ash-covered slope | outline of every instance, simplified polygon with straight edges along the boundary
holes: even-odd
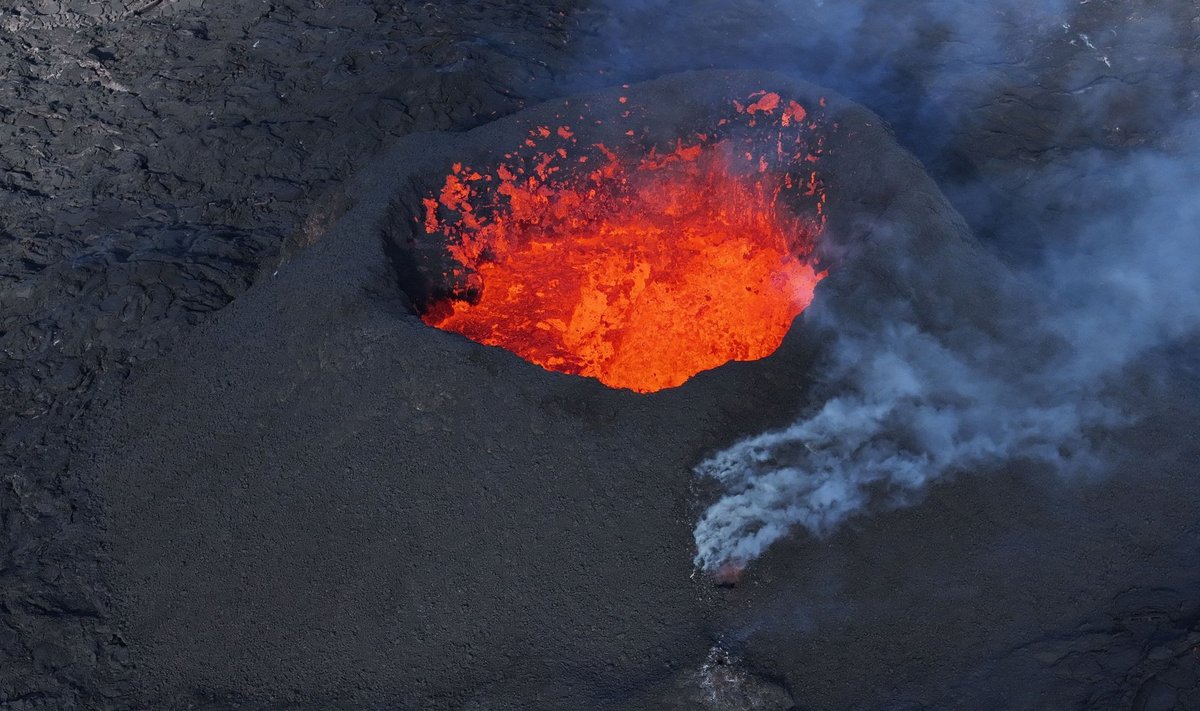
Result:
[[[406,139],[346,189],[359,204],[317,245],[254,287],[157,367],[131,383],[114,421],[105,425],[90,456],[93,484],[102,495],[111,598],[134,662],[136,699],[169,709],[202,699],[316,707],[522,708],[641,707],[701,666],[721,630],[715,623],[722,594],[692,572],[693,481],[690,469],[708,450],[788,418],[822,336],[801,318],[775,356],[705,372],[679,388],[645,396],[541,369],[505,352],[424,326],[408,306],[385,248],[384,229],[413,219],[422,196],[457,162],[486,157],[522,141],[531,126],[550,125],[564,104],[552,102],[465,134],[429,134]],[[961,324],[995,309],[1000,268],[980,250],[915,160],[896,145],[875,115],[787,75],[702,71],[571,100],[576,104],[619,107],[618,95],[648,110],[646,122],[662,135],[694,126],[726,102],[764,88],[816,105],[825,97],[829,133],[820,167],[829,192],[826,252],[833,270],[816,295],[862,308],[904,295],[931,330]]]

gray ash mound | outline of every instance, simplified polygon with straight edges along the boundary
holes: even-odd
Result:
[[[793,417],[797,390],[809,381],[828,326],[798,318],[778,352],[762,360],[726,365],[649,396],[606,387],[593,380],[544,370],[508,352],[425,326],[404,290],[397,262],[426,197],[458,163],[485,163],[562,114],[564,102],[551,102],[463,134],[424,134],[405,139],[345,188],[357,204],[316,244],[251,289],[130,385],[87,456],[100,507],[111,607],[129,646],[135,699],[162,709],[209,701],[295,708],[642,708],[702,665],[724,622],[718,609],[730,594],[692,575],[694,504],[692,467],[714,448]],[[828,193],[826,227],[818,251],[831,270],[815,294],[867,319],[886,317],[872,305],[903,298],[928,330],[946,329],[994,312],[1004,280],[912,156],[898,147],[878,117],[850,102],[782,74],[703,71],[570,99],[571,105],[616,106],[619,95],[645,110],[645,122],[660,138],[693,130],[731,100],[765,89],[823,108],[827,130],[820,168]]]

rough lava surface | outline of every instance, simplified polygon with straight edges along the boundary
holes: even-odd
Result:
[[[737,588],[714,590],[687,580],[693,498],[664,502],[659,488],[637,499],[645,461],[683,488],[701,450],[776,423],[763,414],[785,402],[741,403],[728,390],[805,372],[804,338],[764,370],[734,369],[709,384],[650,405],[586,385],[517,378],[492,403],[553,392],[539,422],[517,422],[530,443],[591,423],[600,444],[550,477],[523,472],[549,502],[603,503],[622,513],[603,529],[647,556],[631,562],[611,553],[598,562],[561,554],[505,568],[491,557],[491,582],[466,573],[490,536],[460,539],[382,476],[410,470],[447,432],[470,422],[489,457],[514,443],[512,428],[484,419],[461,402],[521,363],[443,339],[419,351],[377,352],[408,314],[376,242],[334,256],[317,238],[351,234],[356,217],[329,230],[358,198],[383,195],[352,176],[410,133],[469,130],[542,100],[685,69],[747,66],[798,70],[869,106],[913,150],[986,246],[1015,260],[1053,239],[1063,212],[1037,176],[1062,157],[1089,150],[1112,154],[1162,143],[1166,120],[1194,112],[1199,89],[1193,4],[1102,1],[1063,5],[1062,30],[1038,36],[1001,23],[996,37],[947,37],[932,20],[913,32],[923,1],[834,3],[700,2],[685,33],[662,2],[270,2],[15,0],[0,20],[0,442],[0,709],[20,709],[186,707],[356,707],[433,703],[456,708],[560,708],[589,693],[626,708],[1043,707],[1186,709],[1200,706],[1200,648],[1194,430],[1200,374],[1185,352],[1162,352],[1140,375],[1154,416],[1119,436],[1131,455],[1109,480],[1066,489],[1013,468],[998,486],[967,479],[937,490],[919,507],[863,522],[835,540],[777,548]],[[218,476],[157,480],[156,487],[224,505],[227,526],[179,501],[148,502],[187,513],[176,526],[160,520],[162,551],[214,551],[215,558],[147,561],[140,590],[174,590],[198,580],[212,595],[164,607],[165,639],[191,629],[187,643],[156,650],[131,620],[129,578],[112,575],[120,527],[98,515],[97,477],[128,483],[137,473],[98,469],[100,442],[128,436],[131,417],[182,447],[201,434],[128,411],[114,421],[113,399],[154,400],[147,383],[171,384],[183,362],[206,374],[185,397],[230,407],[217,438],[255,445],[202,453]],[[278,411],[315,423],[310,443],[283,462],[255,458],[279,445],[261,434],[279,426],[250,413],[219,366],[234,355],[197,348],[250,340],[227,324],[255,324],[263,335],[307,322],[302,307],[334,316],[286,367],[300,387],[329,387],[323,413],[276,393]],[[487,631],[488,650],[476,649],[468,614],[472,602],[499,619],[521,597],[532,617],[585,609],[576,629],[625,614],[636,636],[579,642]],[[378,391],[324,376],[388,358],[421,363],[420,355],[468,362],[458,405],[426,378],[398,368]],[[398,413],[416,422],[418,452],[395,445],[377,460],[331,454],[361,435],[364,422]],[[401,639],[381,618],[419,627],[420,612],[368,594],[398,590],[433,597],[417,571],[454,586],[425,638]],[[177,572],[187,565],[212,566],[250,548],[312,552],[223,585]],[[471,510],[430,479],[426,498],[469,524],[519,495],[498,485],[468,491]],[[645,451],[643,425],[668,409],[692,406],[691,432],[667,431],[683,449]],[[404,648],[418,668],[404,697],[381,674],[380,650]],[[393,536],[456,552],[436,567],[422,548],[349,540],[387,520]],[[281,570],[322,584],[276,591],[272,604],[239,613],[233,599],[262,599]],[[813,30],[802,53],[757,32],[762,23]],[[310,447],[325,454],[327,470],[283,500]],[[304,506],[327,513],[348,502],[349,530],[324,530]],[[320,252],[280,271],[292,292],[270,288],[277,267],[315,241]],[[854,25],[853,41],[823,44],[819,28]],[[352,394],[395,404],[393,412],[355,411]],[[272,480],[234,480],[234,461],[272,473]],[[467,659],[470,672],[442,685],[438,674]],[[577,530],[565,550],[589,552],[593,537]],[[354,617],[373,606],[393,612],[356,627]],[[348,334],[365,338],[360,347],[319,348]],[[279,349],[260,338],[248,353],[280,358]],[[346,285],[313,265],[341,263]],[[541,547],[536,524],[515,546]],[[262,659],[292,645],[304,659]],[[305,521],[317,522],[296,541],[282,537]],[[212,420],[159,399],[166,412]],[[512,654],[545,643],[534,663]],[[626,521],[660,538],[635,541]],[[335,683],[319,691],[298,669]],[[429,641],[453,629],[464,635],[445,645]],[[185,540],[185,530],[208,530],[209,541]],[[181,669],[188,654],[213,666]],[[239,525],[265,534],[235,540]],[[544,512],[565,527],[562,510]]]

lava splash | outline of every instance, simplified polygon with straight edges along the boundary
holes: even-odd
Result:
[[[815,286],[824,275],[813,264],[814,243],[824,224],[824,189],[814,168],[822,151],[816,123],[802,106],[765,90],[737,103],[709,131],[674,140],[673,145],[645,145],[645,138],[631,129],[618,144],[582,143],[571,125],[534,127],[521,150],[506,154],[506,161],[486,171],[457,163],[437,193],[425,198],[422,225],[427,235],[442,235],[455,266],[445,278],[454,286],[450,295],[425,306],[421,317],[427,324],[511,351],[545,369],[595,378],[609,386],[645,393],[678,386],[696,374],[728,362],[760,359],[776,351],[794,320],[811,303]]]

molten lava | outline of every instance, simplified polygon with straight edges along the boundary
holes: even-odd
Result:
[[[777,350],[794,319],[809,303],[822,276],[811,263],[814,242],[822,227],[824,191],[811,165],[817,161],[819,141],[811,141],[804,108],[773,93],[759,92],[711,133],[697,134],[666,149],[640,147],[632,130],[628,146],[591,145],[580,150],[571,126],[535,128],[525,142],[532,152],[507,154],[510,161],[486,172],[456,164],[438,194],[425,200],[425,232],[445,235],[449,255],[462,267],[449,276],[461,286],[452,297],[426,306],[424,322],[486,344],[503,347],[546,369],[596,378],[611,387],[650,392],[679,385],[695,374],[734,360],[755,360]],[[812,213],[802,217],[779,199],[789,193],[809,199]],[[747,140],[743,129],[762,126]],[[548,139],[558,146],[542,148]]]

